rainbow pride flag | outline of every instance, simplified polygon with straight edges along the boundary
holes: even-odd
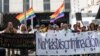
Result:
[[[32,8],[30,8],[24,13],[26,14],[22,13],[21,13],[16,16],[16,20],[17,18],[21,23],[24,19],[25,21],[25,17],[28,21],[28,19],[32,19],[32,18],[36,17],[36,16]]]
[[[26,16],[27,20],[30,19],[35,18],[33,17],[37,17],[36,16],[33,9],[31,8],[26,11]]]
[[[62,17],[64,17],[64,3],[62,3],[62,5],[58,8],[56,12],[53,13],[50,17],[50,22],[54,22],[56,20]]]
[[[19,13],[16,17],[16,19],[20,21],[21,22],[25,19],[25,15],[23,13]]]

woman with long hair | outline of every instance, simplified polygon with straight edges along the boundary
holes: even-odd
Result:
[[[7,28],[5,30],[4,28],[4,33],[11,33],[12,34],[17,33],[16,29],[13,27],[13,23],[12,22],[8,22]],[[12,56],[14,56],[14,49],[8,49],[8,51],[7,55],[10,56],[11,56],[10,50],[11,52],[12,50]]]
[[[19,31],[17,31],[17,33],[22,34],[27,34],[28,32],[27,26],[25,24],[21,24]],[[28,56],[28,50],[26,49],[20,49],[20,52],[21,56]]]

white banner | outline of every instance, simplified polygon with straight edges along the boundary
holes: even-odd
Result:
[[[36,36],[36,49],[37,55],[68,55],[83,54],[96,53],[100,53],[100,36],[99,32],[83,32],[79,33],[72,33],[60,34],[62,33],[53,34],[49,35],[51,34],[46,34],[46,36],[43,36],[39,34],[41,33],[37,33]]]

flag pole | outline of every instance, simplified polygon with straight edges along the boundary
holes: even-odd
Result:
[[[33,30],[34,23],[33,18],[31,18],[31,26]],[[31,6],[33,10],[33,0],[31,0]]]
[[[66,19],[65,14],[66,8],[65,10],[65,5],[66,1],[65,0],[63,1],[64,5],[64,17],[62,18]],[[66,23],[68,23],[67,21]]]
[[[26,0],[25,1],[23,0],[23,12],[25,16],[24,24],[27,26],[26,14],[25,11],[26,13]]]

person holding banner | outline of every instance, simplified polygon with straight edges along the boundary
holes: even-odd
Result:
[[[17,30],[13,27],[13,23],[12,22],[8,22],[7,28],[5,30],[4,28],[4,33],[11,33],[12,34],[17,33]],[[13,55],[11,56],[14,56],[14,49],[8,49],[8,51],[7,55],[9,56]],[[12,54],[9,52],[12,51]]]
[[[96,25],[93,23],[92,22],[88,28],[88,31],[96,31]]]
[[[68,24],[68,28],[72,31],[71,26],[71,24]]]
[[[16,33],[21,33],[21,34],[25,33],[29,33],[28,32],[27,28],[25,24],[21,24],[20,27],[20,29],[18,30],[21,30]]]
[[[42,26],[41,24],[39,31],[45,33],[47,30],[46,26],[43,24]]]
[[[55,28],[55,33],[58,32],[60,32],[60,29],[58,25],[56,25]]]
[[[82,32],[86,32],[87,30],[86,31],[86,26],[83,26],[82,28]]]
[[[60,25],[60,29],[61,31],[64,27],[63,24],[65,23],[61,23]]]
[[[8,22],[7,28],[4,30],[4,33],[16,33],[17,32],[15,28],[13,27],[13,23],[12,22]]]
[[[68,24],[63,24],[63,27],[61,31],[59,32],[64,33],[73,32],[68,28]]]
[[[27,34],[28,32],[27,28],[25,24],[21,24],[20,29],[20,31],[16,32],[22,34]],[[26,49],[20,49],[20,54],[23,56],[28,56],[28,50]]]
[[[33,29],[33,26],[29,27],[31,28],[31,32],[30,30],[29,33],[34,33],[34,34],[39,31],[39,25],[36,25]]]
[[[73,24],[75,25],[73,26],[74,30],[72,30],[73,33],[80,32],[81,32],[81,29],[80,31],[77,25],[78,24]]]
[[[81,28],[81,23],[80,22],[76,22],[76,26],[77,25],[80,30]]]

